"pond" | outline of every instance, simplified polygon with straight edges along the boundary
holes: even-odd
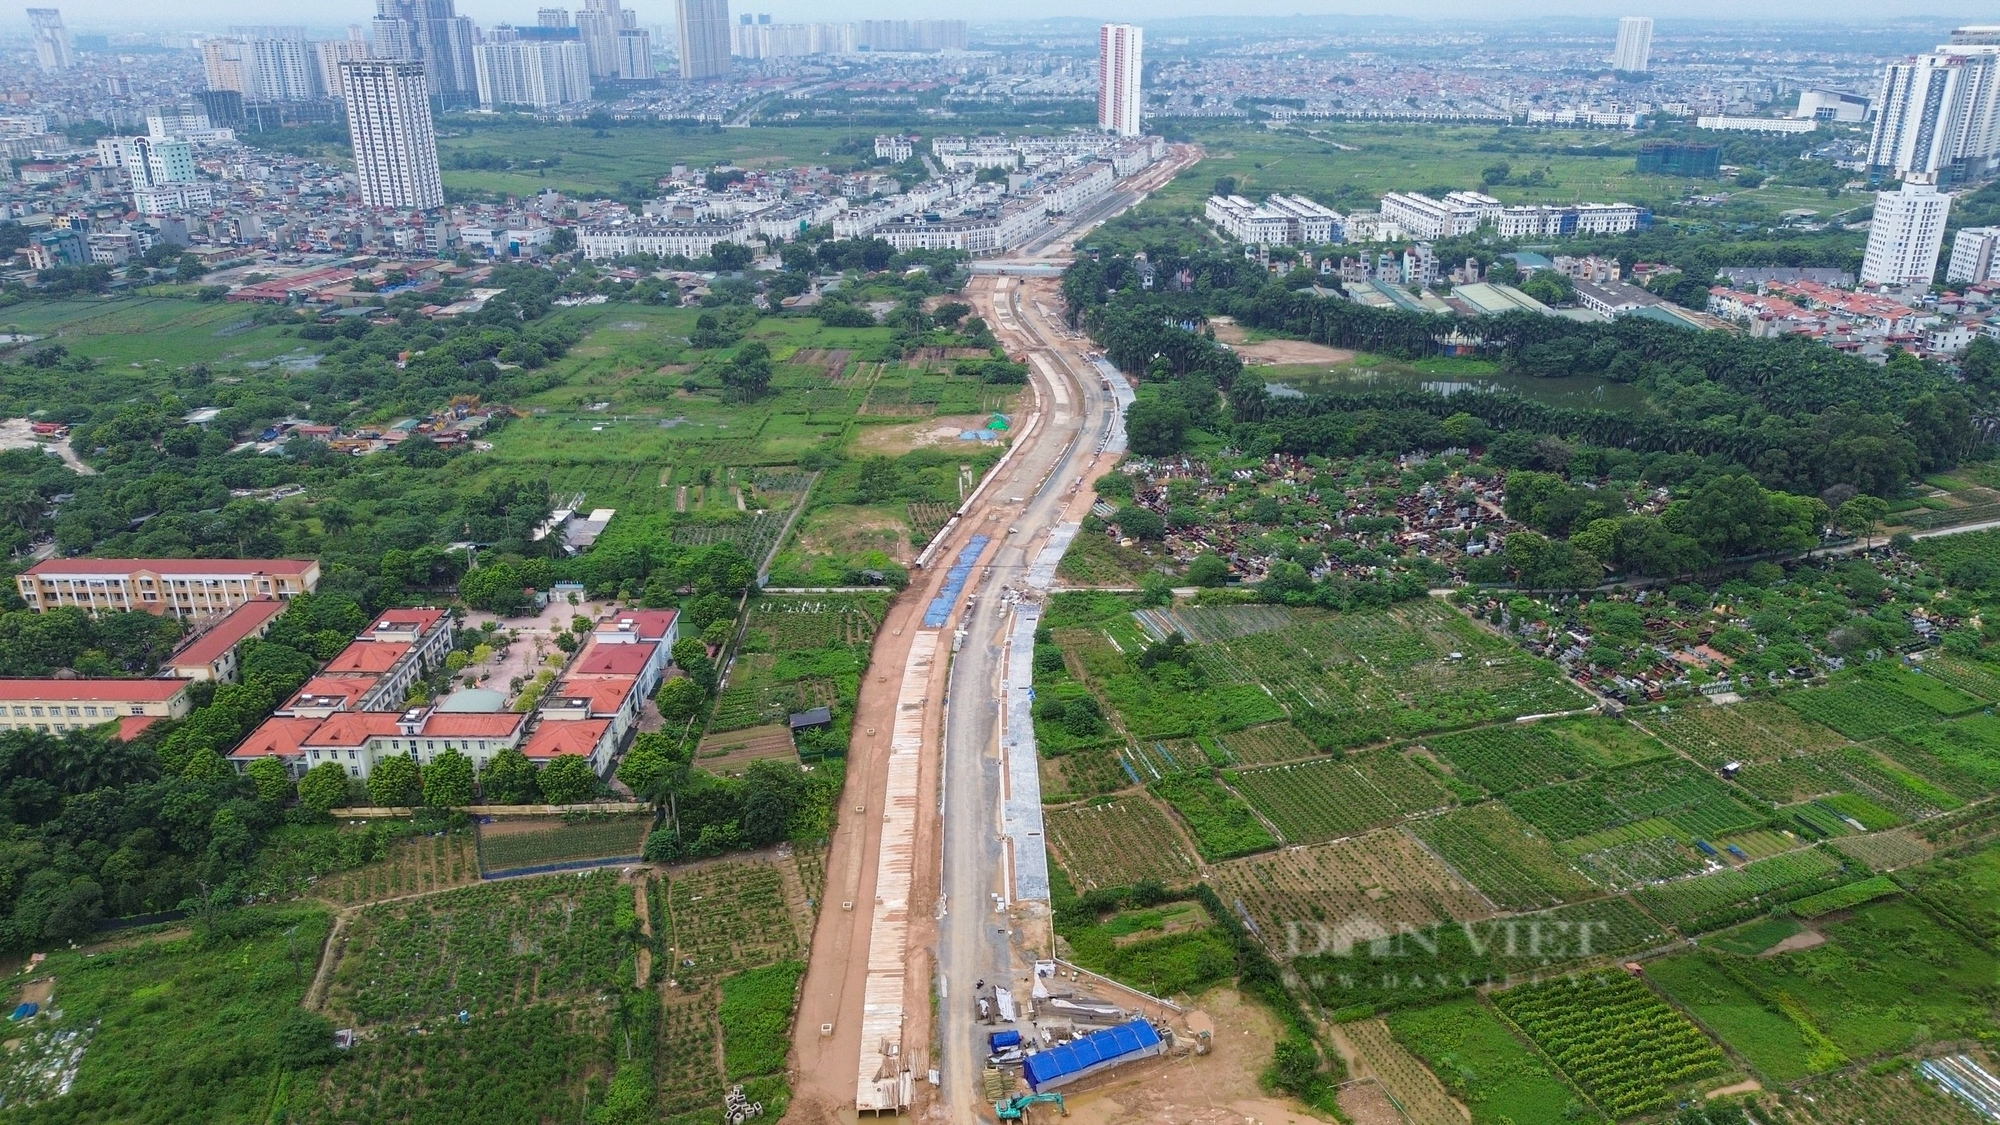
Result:
[[[1293,365],[1258,369],[1274,392],[1282,396],[1281,386],[1303,393],[1357,393],[1417,390],[1446,395],[1465,393],[1514,393],[1532,401],[1555,407],[1633,411],[1644,410],[1649,398],[1640,387],[1595,377],[1579,376],[1540,378],[1496,372],[1476,374],[1441,374],[1425,372],[1414,367],[1392,363],[1377,367],[1324,367]]]

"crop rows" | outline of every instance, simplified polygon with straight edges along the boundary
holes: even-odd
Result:
[[[1792,852],[1744,865],[1641,889],[1637,894],[1642,904],[1657,917],[1679,926],[1691,925],[1723,907],[1763,900],[1782,901],[1786,889],[1805,885],[1832,875],[1841,865],[1819,849]]]
[[[651,815],[641,814],[593,817],[574,824],[548,818],[533,831],[495,833],[482,829],[479,846],[483,869],[488,872],[503,871],[559,862],[638,856],[642,850],[645,834],[652,825]]]
[[[429,891],[476,880],[479,872],[472,833],[463,830],[395,842],[383,859],[316,880],[312,892],[313,896],[344,905]]]
[[[1075,749],[1057,756],[1044,755],[1041,762],[1042,782],[1042,798],[1045,804],[1054,805],[1116,792],[1137,784],[1118,751],[1110,747],[1098,746]]]
[[[1506,793],[1583,776],[1590,767],[1585,759],[1551,731],[1537,724],[1517,725],[1491,727],[1428,738],[1424,744],[1447,761],[1456,772],[1492,792]]]
[[[1923,673],[1952,688],[1987,702],[2000,702],[2000,674],[1976,662],[1948,654],[1936,654],[1925,660],[1922,666]]]
[[[596,872],[585,876],[563,875],[466,887],[412,902],[385,904],[365,909],[355,921],[330,990],[329,1007],[371,1024],[439,1016],[464,1010],[479,1014],[508,1010],[555,997],[597,994],[630,982],[631,935],[618,927],[619,904],[631,902],[631,890],[620,885],[614,872]]]
[[[735,543],[754,564],[760,564],[784,527],[788,514],[785,510],[775,509],[751,514],[748,519],[722,524],[690,524],[674,527],[673,542],[685,546],[699,546],[722,542]]]
[[[1450,793],[1438,779],[1395,750],[1382,750],[1345,759],[1327,759],[1228,774],[1230,783],[1276,826],[1289,843],[1308,843],[1347,835],[1394,820],[1409,813],[1441,807],[1450,803]]]
[[[1745,768],[1738,781],[1754,793],[1781,805],[1813,797],[1840,792],[1855,792],[1906,819],[1920,819],[1957,805],[1957,797],[1921,778],[1886,765],[1862,747],[1850,747],[1813,756],[1796,758]]]
[[[1879,833],[1844,837],[1829,844],[1833,849],[1878,871],[1900,868],[1929,861],[1933,853],[1932,848],[1925,842],[1905,831],[1890,831]]]
[[[668,905],[671,918],[670,974],[686,989],[695,981],[792,958],[803,948],[804,903],[789,903],[780,870],[767,861],[741,861],[677,870],[668,875]]]
[[[1318,752],[1316,747],[1288,722],[1266,724],[1216,737],[1218,742],[1234,763],[1248,766],[1298,760],[1315,756]]]
[[[799,597],[766,597],[753,601],[745,628],[761,635],[773,653],[812,651],[846,645],[865,645],[870,642],[886,607],[886,599],[878,595],[816,595]]]
[[[1190,642],[1204,644],[1260,633],[1279,631],[1292,625],[1299,619],[1295,612],[1284,607],[1264,605],[1225,606],[1143,609],[1134,614],[1154,640],[1161,640],[1173,632],[1179,632]]]
[[[1841,745],[1846,741],[1836,732],[1802,717],[1799,712],[1772,701],[1749,701],[1720,706],[1701,702],[1690,703],[1670,710],[1642,713],[1641,722],[1667,743],[1699,762],[1718,767],[1728,761],[1756,762],[1808,753]]]
[[[1392,1037],[1386,1024],[1377,1019],[1365,1019],[1343,1025],[1343,1033],[1384,1088],[1391,1094],[1411,1125],[1463,1125],[1463,1117],[1434,1073]]]
[[[1575,856],[1573,863],[1596,883],[1611,889],[1623,889],[1689,874],[1701,866],[1688,849],[1672,838],[1654,837],[1610,846]]]
[[[1590,892],[1590,884],[1553,850],[1548,840],[1504,806],[1488,803],[1414,821],[1408,827],[1457,871],[1503,908],[1521,910],[1551,906]]]
[[[1509,990],[1497,995],[1494,1003],[1613,1117],[1621,1118],[1672,1103],[1671,1089],[1723,1071],[1727,1064],[1721,1050],[1694,1025],[1635,978],[1617,973],[1603,973]]]
[[[1897,893],[1901,890],[1900,886],[1888,876],[1875,876],[1870,878],[1795,900],[1789,906],[1792,913],[1805,918],[1817,918],[1837,910],[1847,909],[1878,898]]]
[[[1132,794],[1111,802],[1049,810],[1044,817],[1049,840],[1078,890],[1130,885],[1145,879],[1155,879],[1170,887],[1186,886],[1195,879],[1198,869],[1167,813],[1146,795]]]
[[[1895,761],[1960,799],[1977,799],[2000,787],[2000,718],[1980,715],[1900,732],[1895,738],[1884,740],[1876,745]]]
[[[1174,807],[1186,824],[1203,859],[1212,862],[1243,855],[1276,846],[1278,842],[1263,825],[1249,806],[1214,780],[1206,776],[1174,774],[1152,783],[1150,791]]]
[[[1867,739],[1902,729],[1934,722],[1941,717],[1939,711],[1909,695],[1868,679],[1856,679],[1842,684],[1792,693],[1784,697],[1784,702],[1809,719],[1822,723],[1854,739]]]
[[[706,991],[683,997],[671,994],[662,1007],[659,1047],[656,1059],[656,1103],[659,1114],[671,1120],[680,1115],[704,1114],[703,1120],[713,1120],[723,1101],[722,1075],[716,1061],[720,1030],[712,992]]]
[[[421,1035],[388,1028],[361,1040],[334,1067],[296,1072],[300,1075],[324,1074],[315,1087],[295,1088],[278,1117],[305,1125],[346,1125],[357,1121],[393,1125],[433,1125],[440,1122],[573,1120],[588,1086],[602,1083],[614,1065],[604,1017],[597,1013],[536,1004],[516,1012],[476,1016],[463,1025],[451,1018],[426,1025]]]
[[[1427,926],[1441,921],[1483,919],[1493,911],[1472,887],[1400,830],[1390,829],[1327,844],[1287,849],[1215,866],[1211,874],[1222,900],[1240,913],[1271,949],[1284,951],[1291,928],[1334,925],[1361,914],[1389,925]]]

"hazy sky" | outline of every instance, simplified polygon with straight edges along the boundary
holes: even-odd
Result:
[[[1145,20],[1179,16],[1328,14],[1393,15],[1419,19],[1512,19],[1569,14],[1605,20],[1620,14],[1649,14],[1668,22],[1674,17],[1713,19],[1833,19],[1882,20],[1893,13],[1878,0],[1817,0],[1809,18],[1797,4],[1763,0],[1618,0],[1617,11],[1593,0],[1170,0],[1013,0],[1003,6],[939,4],[934,0],[732,0],[731,12],[769,12],[780,21],[875,18],[995,18],[1032,18],[1059,16]],[[195,30],[235,23],[276,23],[309,19],[319,27],[366,19],[374,13],[373,0],[327,0],[309,5],[274,5],[265,0],[173,0],[155,5],[140,5],[134,0],[56,0],[71,26],[98,29],[144,25]],[[532,23],[541,0],[460,0],[459,11],[483,23]],[[1964,0],[1896,0],[1893,15],[1964,16]],[[669,23],[673,18],[673,0],[628,0],[644,23]],[[581,7],[581,0],[552,0],[561,6]],[[26,22],[18,8],[6,22]],[[1967,20],[1992,18],[1969,14]]]

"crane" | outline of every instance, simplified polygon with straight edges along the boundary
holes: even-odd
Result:
[[[1063,1116],[1067,1116],[1066,1104],[1060,1093],[1044,1093],[1021,1096],[993,1103],[999,1121],[1024,1121],[1028,1107],[1038,1103],[1054,1103],[1061,1111]]]

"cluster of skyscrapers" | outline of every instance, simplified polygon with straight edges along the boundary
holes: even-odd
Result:
[[[2000,153],[2000,26],[1971,26],[1955,29],[1948,43],[1908,62],[1891,64],[1884,71],[1876,98],[1877,118],[1867,157],[1870,173],[1879,178],[1899,178],[1917,174],[1948,182],[1990,171]]]

